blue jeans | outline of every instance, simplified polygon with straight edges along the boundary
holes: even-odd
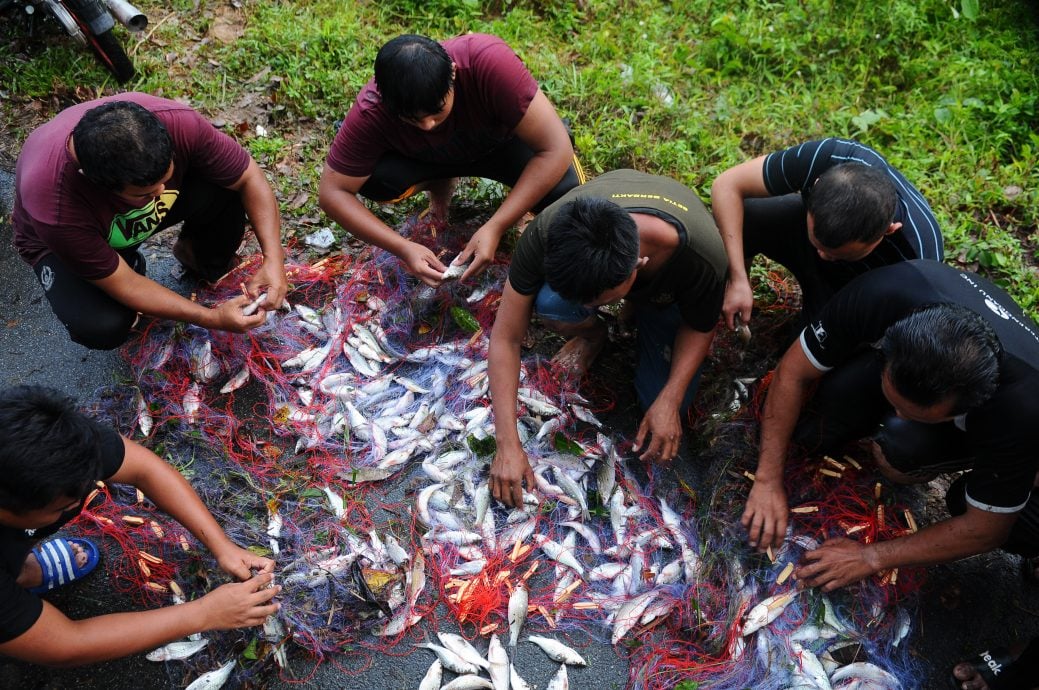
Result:
[[[645,411],[655,400],[665,385],[670,374],[673,343],[682,321],[677,305],[673,304],[661,310],[651,305],[636,305],[637,349],[638,355],[634,383],[641,408]],[[566,323],[580,323],[596,313],[593,309],[565,300],[545,283],[536,296],[534,310],[541,318]],[[684,415],[689,408],[695,395],[702,370],[702,365],[689,384],[681,404],[680,413]]]

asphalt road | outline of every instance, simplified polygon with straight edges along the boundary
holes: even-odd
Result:
[[[915,688],[944,688],[949,667],[964,655],[1039,633],[1039,587],[1022,582],[1017,558],[994,553],[930,569],[918,619],[913,621],[912,648],[931,671]],[[69,341],[63,328],[52,314],[31,270],[19,260],[10,245],[11,227],[0,222],[0,382],[4,386],[27,382],[52,386],[81,399],[129,372],[116,352],[91,352]],[[20,663],[0,661],[0,687],[9,688],[183,688],[177,667],[150,663],[138,656],[77,669],[47,669]],[[364,673],[348,672],[360,662],[360,657],[348,655],[321,666],[303,686],[310,688],[377,689],[415,688],[432,660],[432,654],[419,650],[404,656],[375,656]],[[604,690],[626,687],[627,665],[609,645],[577,637],[576,641],[589,661],[589,668],[571,670],[571,688]],[[105,573],[99,573],[55,595],[52,601],[73,618],[132,609],[129,600],[110,591]],[[515,662],[527,681],[544,688],[557,666],[531,645],[520,645]],[[146,247],[150,277],[180,291],[190,290],[170,275],[175,263],[162,246]],[[10,172],[0,171],[0,202],[9,202]],[[273,679],[270,687],[300,687],[296,684]],[[0,207],[0,217],[5,217],[7,209]]]

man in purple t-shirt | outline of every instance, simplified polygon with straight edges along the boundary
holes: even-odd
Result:
[[[247,317],[242,307],[266,292],[263,308],[277,308],[287,289],[277,203],[262,171],[243,148],[186,105],[144,94],[128,93],[72,106],[32,133],[23,146],[16,168],[16,194],[13,216],[15,250],[34,270],[54,311],[75,341],[93,349],[112,349],[125,342],[139,314],[185,321],[211,329],[244,332],[265,321],[263,309]],[[183,265],[205,280],[214,281],[233,266],[248,215],[263,252],[263,263],[245,286],[248,293],[212,308],[203,307],[146,278],[139,245],[157,232],[182,221],[184,225],[173,252]]]
[[[564,123],[515,53],[498,37],[474,33],[439,43],[421,36],[403,35],[388,42],[377,54],[374,79],[361,90],[332,144],[320,182],[320,203],[325,212],[352,234],[398,256],[412,274],[429,285],[438,285],[446,268],[433,250],[403,238],[374,216],[357,197],[357,193],[376,201],[397,201],[419,191],[428,191],[433,218],[444,221],[457,176],[475,176],[493,179],[513,187],[500,207],[473,236],[454,263],[470,263],[461,279],[477,275],[491,262],[502,235],[529,210],[540,210],[584,180]]]

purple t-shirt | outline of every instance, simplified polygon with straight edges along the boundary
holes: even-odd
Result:
[[[86,280],[99,280],[112,274],[118,266],[118,250],[138,245],[157,231],[163,219],[177,200],[185,177],[200,176],[220,186],[228,187],[238,181],[249,165],[250,155],[235,141],[215,128],[202,116],[184,104],[140,93],[126,93],[72,106],[32,133],[24,144],[16,166],[16,193],[12,219],[14,230],[14,246],[23,259],[32,266],[49,253],[55,253],[69,269]],[[109,101],[132,101],[154,113],[170,134],[173,147],[173,174],[161,196],[138,208],[84,177],[66,147],[73,129],[87,111]]]
[[[539,89],[537,83],[517,56],[499,37],[483,34],[471,34],[444,41],[442,45],[455,64],[454,104],[450,114],[435,130],[426,132],[389,113],[382,103],[374,79],[362,88],[334,140],[326,161],[330,168],[344,175],[363,178],[371,175],[379,159],[387,152],[392,151],[411,158],[431,162],[469,162],[488,154],[509,139]]]

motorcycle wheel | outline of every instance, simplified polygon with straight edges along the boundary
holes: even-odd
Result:
[[[89,45],[97,58],[116,78],[122,84],[133,77],[135,72],[133,65],[122,46],[110,29],[97,34],[92,31],[87,21],[81,16],[77,2],[49,2],[48,6],[55,17],[68,33],[80,42]]]
[[[135,73],[134,66],[120,43],[111,30],[96,35],[90,32],[88,27],[83,27],[88,42],[98,59],[104,64],[120,83],[124,83],[132,78]]]

